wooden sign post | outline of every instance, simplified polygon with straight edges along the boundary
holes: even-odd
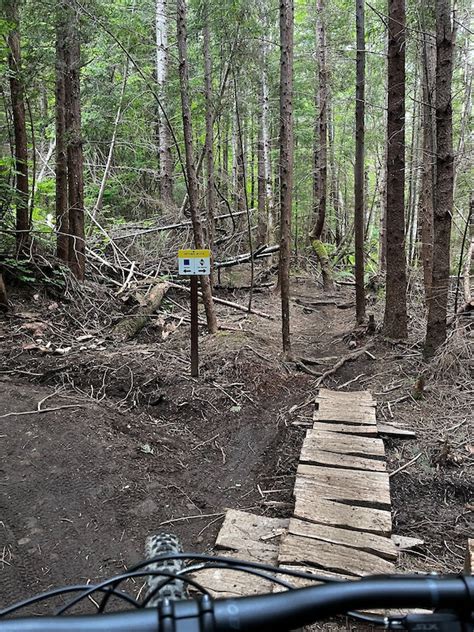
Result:
[[[191,377],[199,377],[199,360],[198,337],[198,276],[210,275],[210,258],[211,254],[209,250],[204,249],[202,250],[178,250],[178,267],[179,275],[190,277],[191,291]]]

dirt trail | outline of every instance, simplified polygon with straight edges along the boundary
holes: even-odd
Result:
[[[23,313],[48,324],[41,338],[61,344],[45,305],[24,305],[2,326],[0,337],[4,359],[0,367],[0,431],[3,455],[0,506],[3,558],[0,568],[0,601],[2,605],[64,583],[85,582],[114,574],[142,558],[144,537],[162,527],[179,533],[188,549],[203,550],[212,546],[225,507],[237,507],[284,515],[291,511],[291,493],[295,464],[304,430],[290,422],[310,414],[311,407],[291,411],[311,399],[313,378],[286,370],[278,361],[279,321],[243,319],[230,311],[220,315],[243,330],[222,332],[215,338],[204,336],[201,341],[201,378],[196,382],[187,376],[188,329],[184,325],[160,344],[155,327],[148,328],[137,342],[119,346],[105,339],[97,344],[74,344],[74,332],[63,333],[73,345],[66,357],[21,350],[29,340],[22,332]],[[295,352],[315,357],[333,354],[346,347],[340,338],[348,326],[347,315],[331,306],[322,308],[317,314],[293,303]],[[268,292],[255,298],[259,308],[278,314],[279,298]],[[294,298],[315,297],[316,288],[296,283]],[[42,400],[41,408],[61,408],[50,412],[13,415],[9,413],[35,411]],[[180,517],[200,515],[204,517],[180,521]]]

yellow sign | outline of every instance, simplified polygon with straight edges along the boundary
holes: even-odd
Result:
[[[178,258],[184,258],[188,259],[195,258],[201,259],[202,258],[209,258],[211,254],[209,249],[204,249],[200,250],[184,249],[179,249],[178,252]]]

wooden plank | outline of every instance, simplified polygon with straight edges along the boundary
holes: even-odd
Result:
[[[345,454],[339,454],[329,451],[318,450],[303,444],[300,459],[300,463],[349,469],[357,469],[365,471],[386,471],[386,465],[384,461],[380,460]]]
[[[382,472],[362,471],[299,464],[295,484],[295,491],[303,489],[306,494],[312,493],[315,497],[337,500],[353,501],[355,505],[362,502],[375,507],[382,505],[390,508],[390,492],[388,475]]]
[[[300,520],[295,518],[291,518],[289,524],[288,533],[299,536],[320,540],[334,544],[338,544],[377,555],[389,560],[397,560],[397,548],[390,538],[384,536],[325,525],[318,524]]]
[[[263,594],[271,592],[272,588],[272,584],[262,578],[241,572],[224,569],[204,569],[190,576],[197,581],[209,591],[213,597],[228,598],[259,594]],[[269,563],[273,564],[277,564],[277,555],[275,552],[275,558]],[[228,555],[230,557],[242,557],[238,554],[233,553]]]
[[[335,421],[356,424],[368,424],[375,425],[376,421],[375,408],[361,408],[324,406],[314,411],[313,417],[314,421]]]
[[[271,518],[260,516],[237,510],[228,509],[216,541],[216,548],[226,549],[226,556],[249,561],[266,563],[276,565],[282,532],[286,533],[289,519]],[[270,593],[273,585],[262,578],[239,572],[226,569],[206,569],[191,575],[215,597],[236,597],[246,595]]]
[[[394,573],[394,566],[392,562],[383,559],[376,555],[352,548],[319,540],[294,535],[289,533],[282,540],[277,561],[282,564],[296,564],[300,563],[311,564],[335,572],[349,573],[358,576],[374,574]]]
[[[317,399],[330,399],[334,401],[345,401],[353,399],[357,399],[364,402],[374,402],[374,406],[376,404],[370,391],[345,391],[335,390],[320,388],[318,394]]]
[[[303,487],[295,491],[295,502],[294,517],[312,521],[317,523],[385,535],[390,535],[392,526],[390,511],[344,504],[331,500],[320,498]]]
[[[378,433],[390,436],[401,438],[416,438],[416,433],[406,428],[399,427],[394,424],[387,422],[377,422]]]
[[[271,518],[260,516],[237,510],[227,509],[226,516],[216,540],[216,547],[234,551],[242,558],[267,563],[273,563],[276,559],[281,534],[288,528],[288,519]]]
[[[417,538],[392,534],[391,539],[395,546],[398,551],[410,551],[420,547],[424,544],[424,540]]]
[[[341,573],[337,573],[325,570],[326,569],[317,569],[313,566],[293,565],[285,564],[284,568],[301,572],[315,576],[315,579],[308,579],[282,575],[281,577],[290,583],[296,588],[301,588],[309,586],[314,586],[336,580],[351,580],[358,581],[355,577]],[[281,586],[275,585],[272,592],[281,592],[287,590]],[[324,579],[327,581],[320,581],[318,578]]]
[[[328,431],[316,431],[311,429],[307,431],[305,442],[314,446],[318,449],[343,454],[352,454],[367,457],[385,457],[385,451],[382,439],[369,437],[350,436],[346,434],[336,433]]]
[[[313,429],[317,431],[326,432],[330,432],[346,434],[350,434],[371,437],[378,437],[377,425],[357,425],[334,422],[326,422],[320,421],[313,424]]]

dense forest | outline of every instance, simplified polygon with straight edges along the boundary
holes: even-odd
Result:
[[[473,485],[474,335],[474,225],[472,105],[473,13],[470,0],[0,0],[0,453],[0,602],[0,631],[3,616],[45,613],[53,600],[55,613],[102,611],[129,589],[127,605],[156,606],[161,584],[156,560],[135,564],[156,555],[156,542],[164,541],[166,579],[179,568],[181,590],[188,578],[180,547],[192,552],[189,571],[212,596],[238,596],[269,591],[267,571],[290,577],[296,586],[377,575],[377,587],[393,574],[416,574],[429,597],[415,602],[416,591],[396,589],[386,605],[426,607],[438,594],[435,575],[453,574],[459,605],[467,603],[466,575],[474,569]],[[437,620],[413,619],[410,629],[451,626],[451,613],[442,612]],[[180,605],[165,603],[160,611],[166,630]],[[208,600],[195,607],[203,630],[209,622]],[[362,629],[332,622],[327,630]],[[208,555],[224,549],[227,562]],[[73,582],[73,596],[57,586]],[[392,629],[404,627],[398,614]],[[375,623],[370,611],[361,620]]]
[[[220,264],[246,252],[251,263],[268,256],[279,265],[282,295],[288,294],[289,265],[320,265],[326,289],[336,280],[356,283],[358,323],[365,319],[364,285],[370,284],[386,294],[385,333],[393,338],[407,337],[407,292],[422,279],[429,314],[425,353],[430,356],[446,337],[448,280],[470,266],[469,225],[472,212],[472,50],[470,2],[402,2],[295,2],[224,3],[202,2],[44,2],[3,0],[2,31],[1,189],[2,257],[4,276],[30,276],[28,260],[55,256],[68,265],[77,279],[100,274],[145,274],[160,260],[162,274],[175,274],[174,248],[178,245],[209,246]],[[456,311],[473,305],[468,281],[456,294]],[[202,278],[210,329],[214,332],[210,288],[217,280]],[[192,234],[178,232],[191,220]],[[283,347],[291,349],[287,324]]]

